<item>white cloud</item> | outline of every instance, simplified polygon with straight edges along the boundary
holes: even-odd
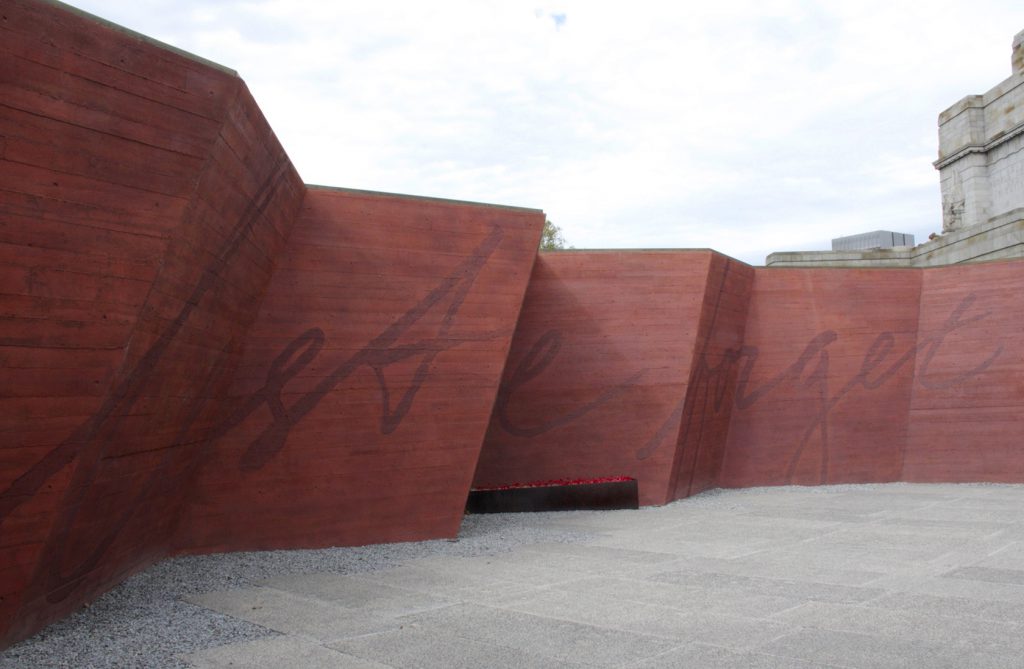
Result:
[[[483,0],[372,3],[281,0],[196,1],[192,0],[76,1],[72,4],[239,70],[307,182],[542,207],[576,247],[711,247],[756,264],[770,251],[828,246],[831,237],[882,228],[925,235],[941,226],[937,176],[930,164],[936,153],[936,116],[965,94],[983,92],[1009,75],[1010,38],[1024,26],[1019,0],[921,3],[914,0],[865,0],[857,3],[793,0],[670,3],[636,0],[627,4],[578,0],[548,3]]]

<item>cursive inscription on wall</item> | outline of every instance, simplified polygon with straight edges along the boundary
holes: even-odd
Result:
[[[813,442],[817,447],[819,483],[828,481],[830,451],[829,419],[832,412],[841,401],[856,390],[871,391],[879,388],[916,360],[913,380],[926,388],[937,389],[956,387],[986,371],[1003,353],[1003,345],[997,346],[970,368],[948,375],[935,375],[930,367],[950,335],[987,318],[991,312],[969,314],[978,298],[972,293],[961,300],[941,326],[900,353],[895,352],[896,336],[888,331],[878,334],[864,352],[857,372],[834,391],[829,348],[840,339],[835,330],[824,330],[810,339],[791,364],[759,385],[751,387],[751,379],[761,353],[759,346],[745,346],[726,350],[717,362],[711,362],[705,352],[696,363],[696,370],[688,392],[704,398],[700,404],[682,399],[658,430],[635,454],[638,459],[646,458],[673,433],[671,429],[681,419],[684,439],[695,430],[699,438],[706,420],[721,409],[729,373],[735,369],[738,373],[734,401],[737,409],[749,409],[787,384],[797,384],[810,411],[795,448],[786,465],[785,478],[791,482],[801,462],[811,455],[809,447]]]
[[[644,375],[645,370],[641,370],[602,392],[593,399],[557,417],[530,425],[516,423],[509,415],[509,405],[517,392],[532,380],[543,373],[553,363],[561,349],[563,336],[559,330],[552,329],[545,332],[532,346],[501,385],[497,396],[494,410],[501,429],[513,436],[531,438],[575,421],[610,402],[624,393]]]
[[[274,419],[248,447],[240,460],[242,469],[258,469],[282,449],[292,428],[320,403],[326,395],[362,366],[373,370],[378,385],[381,405],[380,432],[388,435],[397,429],[412,407],[414,399],[427,379],[433,362],[439,354],[467,342],[489,340],[509,336],[509,329],[463,334],[456,338],[449,336],[456,317],[481,270],[500,243],[503,233],[496,225],[488,236],[456,270],[366,345],[322,378],[313,389],[302,395],[289,406],[282,404],[281,393],[286,383],[318,356],[324,344],[325,336],[321,328],[312,328],[302,333],[288,344],[270,365],[264,386],[252,394],[225,423],[220,432],[226,432],[243,421],[265,403]],[[385,368],[398,362],[419,357],[419,361],[410,384],[392,406],[391,392],[384,375]],[[399,345],[399,339],[434,308],[443,304],[447,298],[448,304],[434,337]]]
[[[263,182],[177,314],[135,366],[113,390],[99,410],[69,436],[0,492],[0,528],[17,507],[33,497],[55,474],[75,462],[74,478],[57,510],[55,522],[39,559],[30,590],[44,592],[48,602],[57,603],[81,588],[139,509],[146,507],[150,499],[172,490],[175,481],[165,474],[179,449],[168,448],[148,475],[126,493],[129,498],[99,533],[90,536],[91,546],[85,550],[78,541],[74,555],[69,553],[71,535],[104,467],[105,438],[115,432],[134,404],[161,379],[154,372],[205,296],[218,285],[223,266],[230,262],[276,193],[276,187],[291,163],[284,158]],[[377,378],[381,400],[381,433],[391,433],[401,424],[428,376],[437,355],[463,343],[511,335],[509,331],[494,331],[449,337],[454,321],[481,269],[500,244],[504,232],[495,225],[478,247],[428,294],[290,406],[285,406],[280,397],[285,384],[316,357],[324,345],[324,333],[318,328],[310,328],[291,341],[271,364],[264,386],[250,397],[201,444],[206,449],[263,404],[267,404],[274,420],[250,445],[241,459],[241,467],[251,469],[263,466],[282,448],[292,427],[312,410],[324,396],[362,365],[372,370]],[[171,446],[190,443],[189,433],[210,402],[213,388],[227,380],[216,365],[204,380],[202,389],[189,402]],[[420,358],[411,383],[394,404],[383,372],[390,364],[416,357]],[[435,336],[401,345],[399,339],[447,298],[448,302]],[[201,454],[191,455],[192,468],[202,460]]]

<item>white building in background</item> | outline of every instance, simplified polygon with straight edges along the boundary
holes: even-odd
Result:
[[[766,260],[768,266],[842,266],[889,267],[932,266],[1024,256],[1024,30],[1012,40],[1011,76],[984,94],[967,96],[939,114],[939,158],[933,165],[939,170],[942,198],[943,234],[914,247],[912,236],[880,231],[833,240],[833,251],[781,252],[770,254]],[[894,240],[909,237],[909,246],[885,244],[867,250],[852,243],[873,236]]]
[[[993,218],[1024,206],[1024,85],[1024,30],[1013,39],[1012,75],[983,95],[968,95],[939,115],[939,159],[933,164],[939,170],[943,205],[943,233],[949,232],[984,223]]]

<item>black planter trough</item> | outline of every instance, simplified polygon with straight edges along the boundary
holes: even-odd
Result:
[[[537,482],[471,490],[467,501],[466,512],[472,514],[584,510],[638,509],[638,485],[635,479],[627,477],[608,477],[599,479],[561,480]]]

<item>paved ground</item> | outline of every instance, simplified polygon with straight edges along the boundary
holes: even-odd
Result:
[[[188,602],[273,630],[272,636],[191,653],[184,658],[197,667],[345,667],[695,667],[1024,667],[1024,486],[895,484],[718,491],[665,507],[638,511],[534,514],[536,524],[593,534],[589,542],[524,544],[507,553],[478,557],[424,557],[396,567],[356,574],[314,573],[273,578],[253,587],[188,596]]]

